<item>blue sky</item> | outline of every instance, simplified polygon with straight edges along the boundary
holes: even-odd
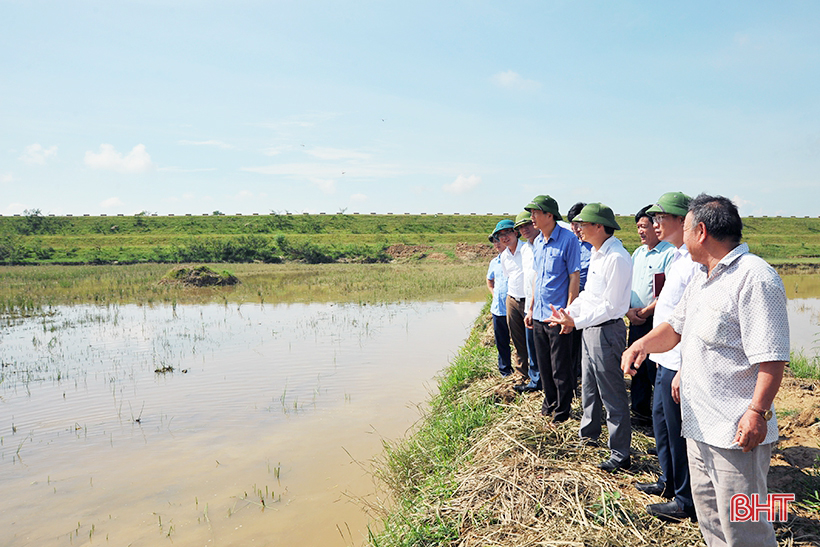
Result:
[[[820,5],[816,2],[386,2],[270,2],[230,1],[55,2],[0,1],[0,215],[38,208],[45,214],[188,213],[349,212],[516,213],[536,194],[552,194],[565,212],[575,201],[602,201],[621,214],[630,214],[667,191],[722,194],[734,199],[745,215],[817,215],[820,191]]]

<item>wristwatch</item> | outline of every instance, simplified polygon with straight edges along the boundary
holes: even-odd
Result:
[[[768,421],[772,418],[773,414],[771,409],[764,410],[756,407],[754,405],[750,404],[748,408],[754,412],[758,413],[763,417],[764,421]]]

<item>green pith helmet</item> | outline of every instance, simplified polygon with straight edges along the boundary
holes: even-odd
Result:
[[[548,195],[540,195],[533,198],[532,202],[525,207],[525,210],[530,211],[535,209],[553,214],[554,219],[557,221],[563,220],[563,219],[559,211],[557,201]]]
[[[583,207],[579,214],[570,221],[575,222],[586,222],[600,224],[618,230],[622,228],[617,224],[613,211],[607,206],[601,203],[590,203]]]
[[[669,192],[662,195],[657,202],[646,211],[649,214],[663,213],[682,217],[686,216],[691,198],[682,192]]]
[[[493,232],[488,237],[491,242],[498,232],[507,229],[515,230],[515,226],[513,221],[509,219],[504,219],[499,221],[496,226]]]
[[[531,217],[531,213],[528,211],[523,211],[517,215],[515,220],[514,227],[518,228],[523,225],[532,222]]]

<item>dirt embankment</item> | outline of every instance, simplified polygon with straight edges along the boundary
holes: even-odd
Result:
[[[632,437],[633,465],[629,471],[610,475],[597,469],[597,464],[607,457],[605,431],[599,447],[580,447],[577,440],[581,410],[577,400],[573,403],[572,419],[557,425],[548,424],[540,415],[542,393],[519,396],[512,389],[519,379],[491,377],[472,386],[506,407],[505,417],[477,441],[472,460],[458,475],[458,486],[452,500],[437,510],[444,515],[456,514],[465,525],[460,532],[460,546],[561,544],[595,547],[607,545],[700,545],[702,540],[697,524],[688,521],[678,524],[664,524],[646,514],[645,506],[665,500],[638,492],[634,483],[656,481],[660,471],[657,458],[647,452],[655,444],[647,429],[636,428]],[[789,504],[789,521],[775,525],[780,545],[820,545],[820,414],[820,380],[793,378],[788,370],[775,402],[781,436],[773,452],[768,482],[770,492],[795,493],[796,501]],[[493,347],[492,326],[482,335],[482,343]],[[473,519],[483,511],[490,512],[493,518]]]
[[[442,261],[446,260],[450,258],[447,253],[441,252],[442,247],[438,245],[436,252],[433,252],[434,247],[430,245],[418,244],[419,245],[397,244],[388,246],[385,252],[395,260],[422,259]],[[470,244],[461,242],[456,244],[452,250],[453,254],[457,259],[470,262],[475,261],[488,261],[496,256],[496,252],[490,244]]]

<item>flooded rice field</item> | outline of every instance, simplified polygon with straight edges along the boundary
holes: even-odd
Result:
[[[372,518],[363,508],[380,500],[370,475],[372,459],[381,453],[383,440],[399,439],[418,417],[417,405],[426,402],[434,377],[459,347],[482,305],[478,303],[427,302],[379,305],[339,304],[139,306],[135,305],[58,307],[41,317],[7,320],[0,326],[0,541],[4,547],[111,545],[123,546],[362,545]],[[820,280],[812,276],[783,276],[789,299],[792,349],[814,356],[820,349]]]
[[[444,368],[467,334],[482,304],[431,302],[375,305],[322,304],[256,305],[61,307],[42,317],[11,321],[0,327],[0,489],[0,544],[6,546],[97,545],[135,546],[178,545],[361,545],[366,538],[369,518],[361,501],[377,502],[369,462],[381,452],[383,439],[399,439],[420,415],[416,406],[427,400],[436,372]]]

